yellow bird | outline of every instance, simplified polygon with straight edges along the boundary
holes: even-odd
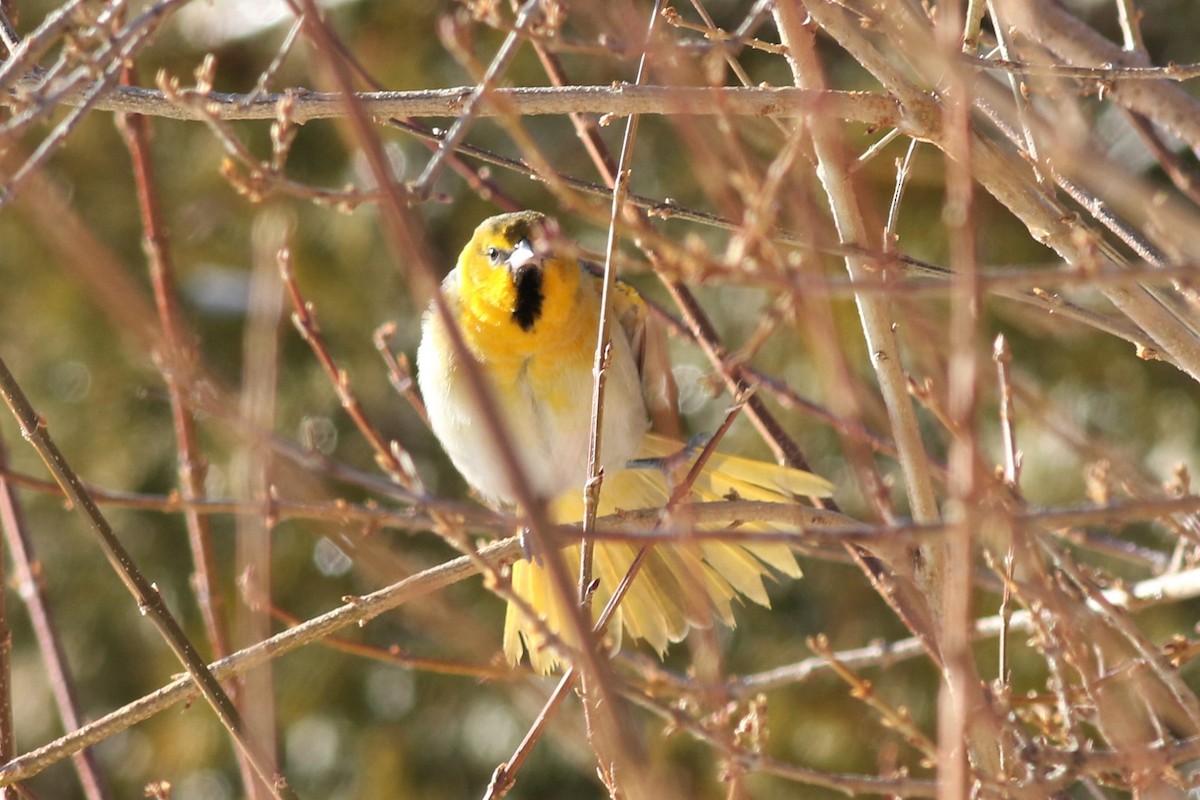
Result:
[[[593,369],[601,306],[602,280],[572,256],[554,252],[556,225],[535,211],[495,215],[480,224],[442,285],[443,296],[491,390],[533,493],[549,501],[556,522],[576,522],[582,518],[590,430]],[[609,632],[619,641],[622,631],[646,641],[660,653],[694,626],[709,626],[714,615],[733,626],[732,600],[738,593],[765,606],[770,604],[762,581],[773,569],[795,578],[801,573],[789,548],[781,543],[708,542],[654,547],[611,621]],[[665,472],[645,465],[685,452],[685,445],[650,432],[650,410],[673,401],[673,382],[644,368],[648,358],[657,358],[655,338],[648,334],[647,306],[630,286],[618,282],[613,298],[612,350],[606,383],[601,452],[604,475],[598,511],[602,514],[663,506],[669,495]],[[483,424],[479,404],[458,362],[443,322],[431,307],[424,318],[417,358],[418,380],[434,433],[468,483],[488,502],[514,504],[513,476],[508,473]],[[749,500],[790,501],[796,496],[829,496],[831,484],[810,473],[716,453],[692,488],[693,502],[738,497]],[[565,636],[565,616],[544,569],[536,559],[516,562],[512,571],[512,588],[554,633]],[[540,626],[511,604],[506,619],[503,650],[513,664],[527,651],[534,668],[545,673],[559,664],[560,654],[544,642]],[[602,609],[634,560],[638,549],[634,544],[603,542],[595,547],[593,572],[599,582],[592,606]],[[567,564],[578,570],[578,546],[566,550]]]

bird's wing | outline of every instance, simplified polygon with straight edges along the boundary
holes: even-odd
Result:
[[[614,284],[612,296],[612,310],[636,360],[646,406],[654,431],[674,439],[682,438],[683,427],[678,413],[678,393],[672,369],[665,326],[650,314],[648,305],[633,286],[619,279]],[[603,269],[595,264],[581,260],[583,271],[594,279],[597,296],[602,292]]]
[[[648,306],[634,288],[628,284],[618,281],[613,294],[613,311],[630,344],[637,363],[647,409],[655,431],[665,436],[682,438],[682,427],[678,411],[678,393],[672,369],[665,327],[650,314]]]

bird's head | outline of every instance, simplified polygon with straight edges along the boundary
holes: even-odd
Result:
[[[536,211],[523,211],[494,216],[481,223],[459,257],[458,266],[461,296],[466,309],[476,322],[490,328],[502,330],[510,327],[525,334],[544,335],[568,319],[575,310],[576,292],[580,278],[578,262],[572,257],[558,257],[551,252],[557,232],[557,224]]]

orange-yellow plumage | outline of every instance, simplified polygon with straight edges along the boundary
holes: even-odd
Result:
[[[495,216],[479,226],[441,288],[466,342],[488,382],[533,491],[552,502],[552,513],[559,522],[580,521],[591,420],[592,368],[600,312],[601,282],[574,259],[554,254],[551,227],[540,214],[525,212]],[[732,599],[739,594],[767,606],[763,577],[775,570],[794,578],[800,571],[789,548],[781,544],[722,542],[684,543],[653,548],[614,617],[609,632],[645,640],[660,652],[692,627],[710,624],[713,616],[733,625]],[[663,459],[681,452],[683,444],[648,432],[650,414],[673,401],[672,382],[642,374],[641,363],[664,355],[646,331],[646,306],[631,288],[620,284],[613,300],[612,348],[607,376],[601,458],[604,476],[598,513],[661,507],[669,496],[665,474],[654,468],[628,465],[633,459]],[[476,490],[492,502],[514,502],[513,481],[479,421],[479,407],[456,361],[440,318],[427,314],[418,355],[418,378],[434,431],[458,469]],[[798,495],[827,496],[832,488],[822,479],[801,471],[716,453],[692,488],[692,500],[703,501],[735,496],[749,500],[783,501]],[[565,613],[540,565],[523,560],[513,566],[512,588],[542,619],[546,628],[563,636]],[[546,672],[559,662],[557,652],[543,645],[538,627],[515,606],[509,606],[503,646],[511,662],[527,651],[535,668]],[[595,546],[593,572],[599,583],[593,605],[602,609],[636,557],[636,545],[603,541]],[[578,567],[578,547],[566,550],[567,564]]]

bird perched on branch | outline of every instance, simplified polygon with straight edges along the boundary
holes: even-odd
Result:
[[[527,211],[494,216],[480,224],[441,286],[445,302],[488,385],[532,493],[548,502],[556,522],[581,521],[590,439],[594,357],[599,329],[603,280],[564,249],[553,222],[537,212]],[[650,432],[650,417],[673,409],[674,385],[666,365],[665,338],[651,328],[646,304],[629,285],[618,282],[611,294],[611,344],[606,379],[600,459],[603,475],[598,514],[662,507],[670,495],[670,471],[653,467],[687,451],[685,444]],[[801,573],[789,548],[782,543],[738,542],[736,532],[728,539],[655,546],[648,554],[610,623],[609,634],[644,639],[661,653],[692,626],[709,626],[714,616],[733,625],[732,599],[739,594],[768,606],[763,580],[773,569],[795,578]],[[490,503],[515,504],[514,476],[484,426],[480,406],[441,317],[432,306],[424,319],[417,361],[418,380],[434,433],[468,483]],[[534,667],[544,673],[559,664],[560,654],[545,642],[545,629],[567,638],[566,613],[537,558],[513,564],[512,589],[542,621],[531,620],[516,603],[508,608],[504,638],[505,655],[515,664],[526,650]],[[692,501],[727,499],[790,501],[796,496],[829,496],[831,485],[807,472],[715,453],[691,488]],[[633,563],[639,549],[635,544],[609,541],[595,545],[593,574],[598,581],[592,607],[602,609]],[[580,557],[578,546],[565,550],[568,566],[577,571]]]

